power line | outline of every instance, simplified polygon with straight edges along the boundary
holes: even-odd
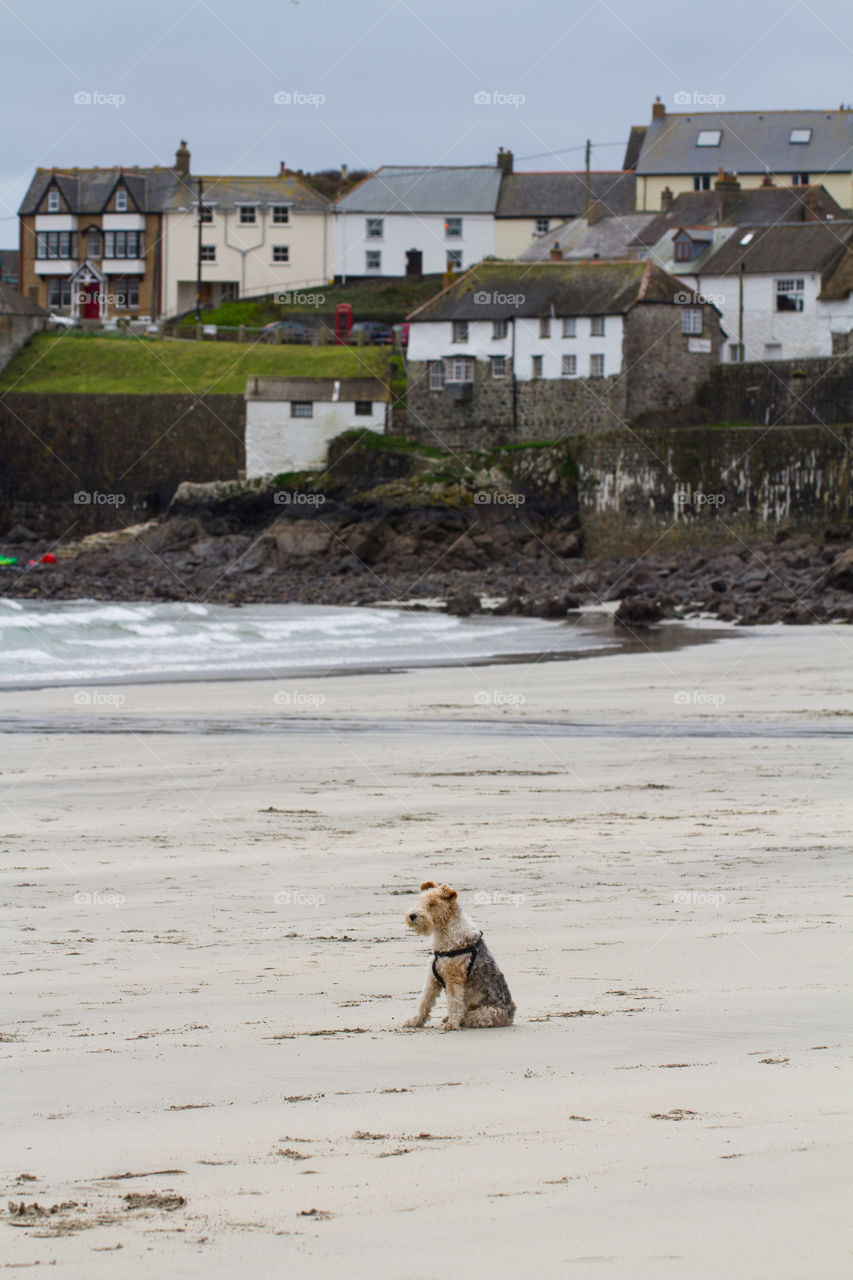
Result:
[[[581,151],[585,149],[586,144],[578,145],[557,150],[517,158],[519,162],[563,154],[570,152]],[[627,145],[627,140],[602,143],[592,143],[592,147],[600,147],[623,146]]]

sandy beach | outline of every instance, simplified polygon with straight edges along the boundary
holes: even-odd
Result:
[[[849,1059],[843,1040],[849,949],[853,636],[847,627],[733,629],[726,639],[668,652],[613,654],[556,662],[291,680],[53,689],[2,693],[3,913],[6,921],[2,1269],[54,1268],[61,1277],[339,1277],[438,1280],[452,1276],[835,1280],[849,1269]],[[403,911],[424,877],[454,884],[504,970],[519,1010],[513,1028],[442,1033],[439,1023],[405,1032],[426,972],[429,946],[404,928]]]

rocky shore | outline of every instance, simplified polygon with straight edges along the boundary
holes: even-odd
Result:
[[[224,603],[290,602],[357,605],[392,600],[417,604],[425,599],[442,599],[449,611],[462,615],[486,609],[502,614],[559,618],[582,606],[620,601],[616,617],[627,625],[644,627],[660,619],[706,615],[741,624],[850,622],[853,618],[853,552],[850,528],[828,529],[822,538],[779,534],[751,545],[734,538],[722,549],[672,551],[658,548],[632,557],[585,558],[582,523],[571,507],[537,491],[520,504],[496,482],[472,495],[455,482],[436,480],[427,485],[394,478],[357,495],[266,484],[181,485],[165,517],[126,529],[95,534],[73,544],[54,546],[19,528],[8,532],[0,547],[18,561],[3,568],[0,585],[6,596],[33,599],[155,600]],[[41,563],[44,553],[55,554],[56,563]]]

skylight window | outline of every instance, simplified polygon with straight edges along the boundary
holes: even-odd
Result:
[[[796,128],[791,130],[789,139],[789,143],[794,144],[806,144],[810,143],[812,136],[812,132],[811,128]]]
[[[720,145],[721,137],[721,130],[700,130],[697,137],[696,145],[702,147],[711,147]]]
[[[746,234],[740,239],[739,244],[743,246],[748,245],[752,241],[754,237],[754,233],[750,231]]]

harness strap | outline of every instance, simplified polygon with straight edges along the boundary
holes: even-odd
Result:
[[[443,989],[446,984],[437,971],[437,962],[439,958],[452,957],[465,954],[470,955],[466,977],[469,977],[477,956],[479,948],[483,940],[482,932],[474,944],[456,949],[443,951],[435,951],[432,966],[432,971],[436,980]]]

